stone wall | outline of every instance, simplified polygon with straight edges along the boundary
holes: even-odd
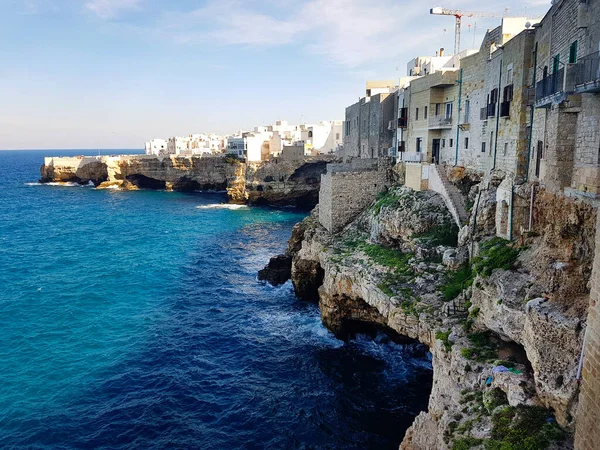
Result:
[[[600,319],[600,218],[599,215],[596,234],[595,257],[591,280],[590,300],[586,331],[584,356],[577,420],[575,443],[575,450],[596,450],[600,441]]]
[[[379,167],[375,165],[369,169],[359,168],[351,164],[329,164],[326,173],[322,175],[319,196],[319,223],[331,233],[338,233],[372,202],[374,201],[379,193],[385,191],[391,184],[391,171],[385,163],[380,162]]]

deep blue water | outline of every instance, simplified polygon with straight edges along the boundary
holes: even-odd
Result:
[[[300,212],[262,208],[227,209],[218,206],[226,198],[220,193],[189,194],[145,191],[128,192],[36,184],[44,155],[82,153],[61,151],[0,152],[0,448],[69,448],[336,449],[397,448],[413,417],[426,406],[431,383],[431,364],[427,355],[415,346],[394,344],[382,335],[373,340],[362,335],[347,343],[336,340],[320,323],[317,306],[297,300],[289,283],[277,289],[256,281],[256,273],[273,255],[283,251],[293,225],[304,217]]]

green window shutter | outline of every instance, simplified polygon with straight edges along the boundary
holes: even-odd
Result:
[[[570,47],[569,56],[569,64],[573,64],[577,62],[578,41],[574,41],[571,45]]]
[[[558,54],[554,57],[553,66],[553,73],[557,73],[559,71],[560,67],[560,54]]]

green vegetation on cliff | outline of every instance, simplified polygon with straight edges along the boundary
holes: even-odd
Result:
[[[479,255],[472,260],[472,269],[474,273],[486,277],[490,275],[494,269],[510,270],[514,266],[520,251],[510,246],[510,242],[501,238],[493,238],[481,244]]]
[[[437,225],[426,232],[412,236],[413,239],[418,239],[420,242],[429,246],[436,246],[441,245],[455,247],[458,245],[458,227],[453,224],[446,224],[442,225]]]

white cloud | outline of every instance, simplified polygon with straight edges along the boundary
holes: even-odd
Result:
[[[451,43],[451,36],[445,30],[453,30],[453,23],[450,17],[445,21],[441,18],[430,19],[429,6],[418,1],[404,2],[396,0],[288,0],[208,0],[202,7],[192,11],[162,13],[151,32],[179,43],[213,45],[239,45],[255,47],[270,47],[295,44],[307,53],[321,55],[333,63],[348,68],[358,68],[377,61],[394,60],[398,57],[417,56],[411,53],[424,48],[431,52],[443,45],[442,39]],[[453,0],[451,7],[469,9],[477,0]],[[528,0],[528,4],[534,5],[545,0]]]
[[[141,2],[144,0],[90,0],[85,3],[85,8],[100,17],[100,18],[107,19],[114,17],[120,14],[121,12],[131,10],[136,10],[140,8]]]

